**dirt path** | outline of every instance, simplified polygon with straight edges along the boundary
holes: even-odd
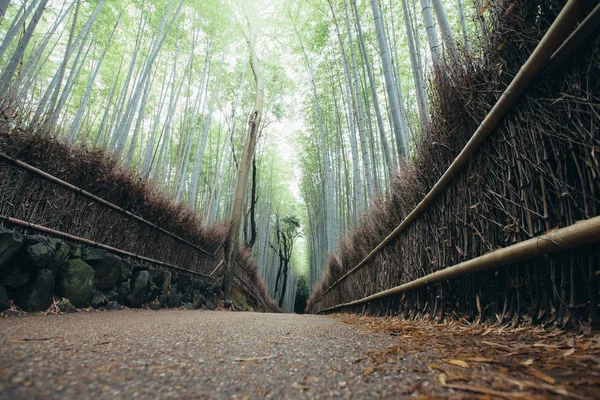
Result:
[[[404,332],[389,328],[364,327],[365,321],[338,317],[167,310],[157,311],[130,311],[81,313],[58,316],[34,316],[0,319],[0,398],[230,398],[402,398],[433,395],[450,396],[472,395],[476,393],[441,386],[456,377],[454,370],[467,371],[463,366],[446,363],[460,340],[445,347],[442,334],[430,343],[414,326],[409,332],[417,333],[414,343]],[[458,384],[472,385],[459,377]],[[482,368],[478,366],[469,367],[475,372]]]

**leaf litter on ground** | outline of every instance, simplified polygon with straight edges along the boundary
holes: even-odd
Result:
[[[398,318],[382,318],[343,314],[339,316],[346,323],[367,328],[371,330],[396,336],[399,343],[382,350],[364,352],[371,365],[366,365],[362,372],[366,377],[390,362],[407,370],[423,370],[423,379],[430,381],[429,392],[421,385],[421,394],[426,396],[461,397],[467,396],[477,398],[572,398],[579,399],[600,398],[600,334],[593,332],[570,332],[559,329],[546,329],[530,325],[515,327],[486,324],[469,324],[463,320],[435,323],[426,318],[411,321]]]

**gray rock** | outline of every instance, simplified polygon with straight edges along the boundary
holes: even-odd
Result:
[[[207,307],[206,308],[212,311],[213,311],[217,308],[216,307],[210,300],[206,300],[205,304],[203,304]]]
[[[127,301],[128,301],[128,306],[134,308],[141,308],[142,303],[144,298],[150,277],[149,271],[142,270],[134,273],[131,280],[130,291]]]
[[[118,290],[117,293],[117,301],[122,304],[125,302],[129,294],[130,288],[130,283],[127,281],[119,284]]]
[[[22,235],[17,232],[12,231],[4,228],[0,228],[0,272],[13,260],[13,258],[19,254],[24,242]]]
[[[168,304],[168,302],[169,296],[165,295],[166,294],[161,294],[160,296],[159,294],[158,300],[162,306],[164,306]]]
[[[152,268],[149,268],[148,271],[150,274],[152,280],[155,284],[156,286],[161,287],[162,285],[164,275],[164,271]]]
[[[27,271],[33,273],[41,269],[49,269],[54,266],[55,255],[54,245],[50,240],[50,239],[43,236],[35,235],[33,236],[27,236],[25,239],[25,247],[23,268]]]
[[[49,308],[52,305],[55,280],[51,271],[46,269],[41,269],[38,272],[34,280],[29,282],[24,288],[19,291],[15,299],[15,303],[24,311],[31,312],[43,311]]]
[[[4,286],[14,289],[20,288],[24,286],[29,280],[31,274],[23,270],[14,264],[4,270],[0,279],[3,282]]]
[[[208,290],[208,293],[219,294],[221,291],[222,286],[221,283],[216,283],[216,284],[209,286],[207,290]]]
[[[54,252],[55,250],[54,260],[50,264],[50,269],[53,273],[55,277],[56,277],[64,261],[65,261],[69,258],[70,250],[70,246],[67,244],[58,240],[51,239],[51,241],[54,245]]]
[[[117,302],[110,302],[106,305],[105,309],[109,311],[116,311],[121,310],[121,307],[119,303]]]
[[[142,264],[137,263],[133,265],[132,269],[133,273],[135,273],[141,271],[147,271],[148,269],[148,267],[147,266]]]
[[[90,303],[92,299],[92,290],[94,282],[94,270],[86,263],[80,259],[74,259],[65,262],[59,272],[57,280],[57,293],[62,296],[70,300],[73,305],[80,308],[87,307]]]
[[[208,285],[203,281],[199,279],[192,279],[194,291],[195,290],[199,290],[204,293],[207,292],[208,292]]]
[[[109,291],[104,293],[104,297],[105,296],[107,302],[117,301],[118,297],[118,293],[114,290],[109,290]]]
[[[161,293],[165,294],[169,294],[169,292],[171,287],[172,273],[165,270],[164,274],[162,284],[160,287],[161,289]]]
[[[74,259],[83,257],[82,256],[82,248],[80,244],[72,244],[70,245],[69,258]]]
[[[146,289],[146,293],[144,297],[144,303],[149,303],[156,299],[157,297],[160,293],[160,289],[151,278],[148,282],[148,284]]]
[[[92,299],[90,303],[92,307],[97,308],[99,308],[107,303],[107,300],[105,296],[102,292],[94,290],[93,293]]]
[[[3,311],[9,309],[10,307],[8,296],[5,289],[3,285],[0,285],[0,311]]]
[[[200,290],[194,290],[192,300],[192,302],[195,308],[199,308],[204,304],[206,303],[206,299]]]
[[[121,275],[120,277],[121,281],[128,281],[132,276],[132,270],[130,264],[128,263],[123,262],[121,265]]]
[[[154,310],[156,311],[161,309],[162,307],[161,303],[157,301],[153,301],[155,302],[150,303],[150,309]]]
[[[188,302],[186,303],[184,303],[183,307],[187,310],[194,310],[196,309],[192,303]]]
[[[178,287],[175,283],[171,283],[170,288],[170,293],[168,294],[175,294],[179,293]]]
[[[72,305],[72,303],[67,299],[66,298],[62,298],[57,304],[57,305],[61,312],[66,313],[72,313],[77,311],[76,307]]]
[[[180,294],[173,294],[169,296],[168,301],[167,303],[169,308],[176,308],[180,306],[182,301],[182,295]]]
[[[110,254],[106,254],[104,258],[85,261],[95,270],[95,288],[104,291],[109,290],[116,286],[120,279],[121,273],[122,260],[117,256]]]
[[[180,289],[185,288],[191,280],[191,279],[189,276],[185,275],[179,275],[177,280],[175,282]]]
[[[82,251],[81,259],[90,265],[93,263],[97,263],[102,261],[103,259],[107,257],[108,253],[106,250],[98,248],[89,247],[85,247]]]

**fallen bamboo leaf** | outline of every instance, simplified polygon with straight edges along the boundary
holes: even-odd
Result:
[[[534,362],[534,360],[533,359],[529,359],[523,362],[520,363],[525,366],[529,366],[533,364]]]
[[[567,357],[573,355],[575,352],[575,348],[572,348],[563,353],[563,357]]]
[[[496,343],[487,341],[483,341],[481,342],[490,346],[505,350],[512,350],[509,346],[503,345]]]
[[[488,329],[484,331],[481,335],[481,336],[485,336],[492,332],[493,330],[493,328],[488,328]]]
[[[483,357],[467,357],[469,358],[465,358],[465,360],[478,363],[498,363],[500,362],[496,360],[491,358]]]
[[[517,398],[522,398],[529,397],[527,394],[515,392],[503,392],[491,389],[480,387],[461,385],[451,384],[447,384],[442,387],[448,388],[476,393],[485,394],[508,399]]]
[[[428,367],[433,370],[445,371],[441,368],[441,367],[436,364],[429,364]]]
[[[47,341],[56,339],[60,339],[61,340],[65,338],[59,337],[50,337],[48,338],[33,338],[15,339],[10,341],[10,343],[24,343],[40,341]]]
[[[266,356],[262,357],[242,358],[237,358],[237,357],[232,359],[233,362],[237,362],[256,361],[260,361],[265,360],[272,359],[279,356],[279,354],[275,354],[275,355]]]
[[[465,361],[456,359],[451,359],[453,360],[446,360],[447,363],[464,368],[469,368],[469,365]]]
[[[375,368],[371,367],[366,367],[368,368],[363,369],[362,374],[366,376],[369,376],[375,372]]]
[[[539,342],[541,343],[536,343],[532,346],[535,347],[539,347],[553,349],[557,349],[560,347],[556,345],[551,345],[543,343]]]
[[[556,384],[556,383],[555,379],[541,371],[532,368],[527,371],[527,373],[547,383],[552,385]]]
[[[446,381],[447,377],[445,373],[441,373],[438,377],[439,380],[442,385],[446,385]]]

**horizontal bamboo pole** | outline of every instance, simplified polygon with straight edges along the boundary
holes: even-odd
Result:
[[[401,223],[359,263],[343,275],[325,290],[323,294],[317,301],[321,301],[327,293],[355,272],[366,265],[378,252],[402,233],[420,216],[424,213],[455,179],[457,175],[461,172],[478,148],[496,128],[521,97],[532,81],[536,78],[550,58],[566,39],[572,31],[574,26],[579,20],[584,10],[585,0],[569,0],[523,66],[517,74],[460,153],[429,192]]]
[[[92,199],[93,200],[126,215],[163,233],[199,251],[211,257],[214,257],[218,251],[220,246],[216,249],[214,254],[212,254],[198,246],[166,230],[147,220],[97,196],[80,188],[58,178],[15,158],[11,157],[0,151],[0,158],[10,162],[21,168],[34,173],[52,182]]]
[[[383,291],[361,299],[321,310],[317,313],[328,312],[345,307],[354,306],[397,295],[429,285],[475,273],[480,273],[492,269],[511,265],[546,255],[600,242],[600,216],[586,220],[580,221],[572,225],[551,232],[486,254],[430,274],[402,285]]]
[[[589,36],[597,30],[600,24],[600,3],[593,10],[581,23],[576,29],[555,52],[550,59],[546,68],[545,67],[545,72],[551,72],[565,61]]]
[[[10,217],[0,215],[0,220],[3,220],[11,224],[57,236],[70,240],[78,242],[103,249],[112,252],[152,263],[165,267],[175,269],[184,272],[201,276],[207,278],[213,279],[211,276],[195,271],[190,270],[177,266],[132,253],[124,250],[115,248],[107,245],[59,231],[39,225]]]

